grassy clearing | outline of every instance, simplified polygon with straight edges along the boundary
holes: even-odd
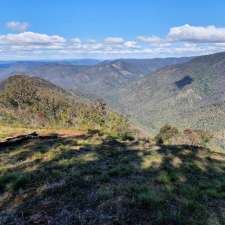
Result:
[[[89,132],[70,130],[41,130],[41,134],[47,138],[27,141],[15,146],[1,147],[0,152],[0,225],[47,224],[58,225],[63,224],[68,225],[72,224],[93,225],[105,224],[109,225],[118,224],[125,225],[129,224],[158,225],[205,225],[224,224],[225,218],[225,154],[212,152],[207,149],[199,147],[178,145],[167,145],[144,147],[142,142],[128,141],[123,141],[94,132]],[[61,133],[60,137],[55,138],[46,135],[57,132]],[[30,132],[34,130],[20,128],[20,132]],[[12,135],[13,127],[7,134]]]

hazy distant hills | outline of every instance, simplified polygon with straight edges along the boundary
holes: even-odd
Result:
[[[73,59],[55,60],[42,60],[34,61],[36,60],[30,61],[10,61],[8,60],[4,61],[0,61],[0,68],[5,65],[20,64],[39,64],[54,63],[61,64],[78,65],[94,65],[99,63],[103,61],[102,60],[92,59],[87,59],[83,58],[85,59]]]
[[[117,98],[113,98],[113,103],[119,110],[131,115],[131,118],[149,130],[153,131],[158,130],[164,123],[170,123],[180,127],[190,127],[201,128],[216,131],[224,130],[225,126],[225,53],[218,53],[216,54],[197,57],[183,64],[173,65],[163,68],[136,82],[121,89],[117,94]]]
[[[96,60],[84,60],[82,66],[80,62],[75,65],[64,61],[58,62],[16,62],[0,64],[0,79],[4,79],[11,75],[22,73],[33,76],[38,76],[48,80],[64,88],[82,92],[87,95],[104,97],[108,96],[109,92],[114,91],[121,87],[126,85],[131,82],[140,79],[156,70],[169,65],[186,62],[192,58],[159,58],[157,59],[120,59],[116,60],[99,62]]]

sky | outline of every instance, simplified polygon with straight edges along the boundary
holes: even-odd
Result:
[[[208,54],[216,52],[225,51],[225,1],[221,0],[159,0],[155,1],[147,0],[0,0],[0,60],[63,59],[90,58],[106,59],[119,58],[140,58],[173,57],[187,56]]]

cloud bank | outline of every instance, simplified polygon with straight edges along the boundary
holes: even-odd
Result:
[[[205,27],[199,26],[191,26],[187,24],[179,27],[172,27],[169,32],[168,37],[169,40],[174,41],[181,41],[199,43],[221,43],[225,42],[225,28],[218,28],[214,26],[209,26]]]
[[[153,34],[148,36],[140,35],[132,39],[127,39],[123,37],[106,37],[102,40],[82,40],[78,37],[68,39],[59,35],[51,35],[26,31],[22,31],[28,29],[28,23],[10,22],[9,26],[10,28],[21,32],[17,33],[0,34],[0,59],[44,59],[67,58],[80,58],[84,57],[105,58],[121,58],[125,57],[140,58],[169,57],[173,57],[197,55],[213,53],[221,51],[225,51],[225,28],[213,26],[192,26],[187,24],[181,26],[171,27],[165,37],[159,37]]]

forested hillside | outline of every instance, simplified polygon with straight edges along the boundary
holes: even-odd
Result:
[[[223,132],[225,121],[225,92],[224,88],[225,82],[225,53],[219,53],[211,55],[197,57],[188,62],[182,64],[174,65],[163,68],[128,86],[115,93],[116,97],[112,102],[120,111],[130,115],[132,119],[150,131],[155,132],[166,123],[171,123],[180,128],[198,128],[208,130],[212,132]]]

